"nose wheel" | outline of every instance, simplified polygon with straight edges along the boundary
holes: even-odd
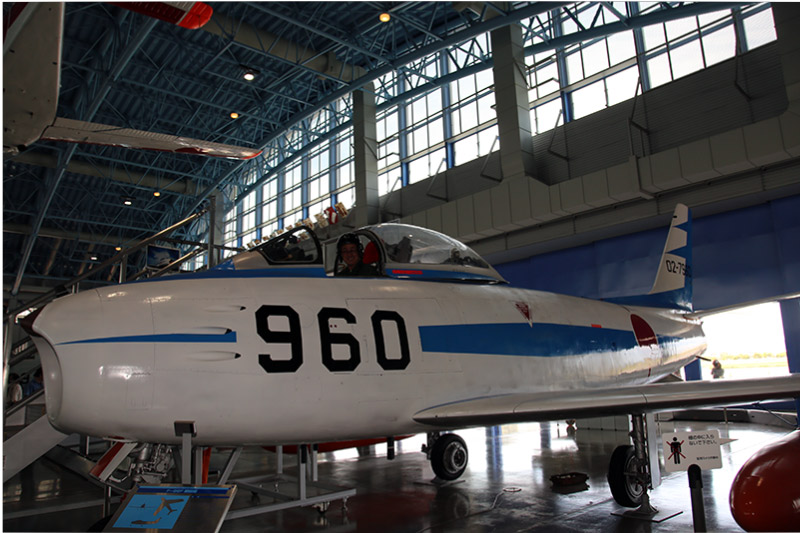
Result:
[[[428,453],[432,468],[438,478],[445,481],[451,481],[457,479],[462,475],[466,468],[468,463],[468,450],[464,440],[459,436],[455,434],[447,434],[436,436],[433,433],[434,439],[433,444],[426,447],[426,453]],[[429,434],[429,443],[431,439],[431,434]]]

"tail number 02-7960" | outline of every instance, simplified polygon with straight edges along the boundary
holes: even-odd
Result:
[[[259,364],[267,373],[291,373],[297,371],[303,363],[303,348],[302,331],[299,314],[290,306],[282,305],[262,305],[255,313],[257,333],[267,344],[281,344],[290,346],[290,359],[275,360],[270,353],[259,354]],[[331,332],[330,323],[332,319],[344,320],[348,324],[356,324],[356,317],[346,308],[325,307],[318,312],[317,319],[319,330],[322,364],[331,372],[353,372],[361,362],[361,348],[357,338],[349,333]],[[408,338],[404,320],[400,314],[394,311],[376,310],[371,317],[372,329],[375,341],[377,361],[384,370],[403,370],[410,364],[410,354]],[[400,359],[388,359],[384,331],[384,322],[394,322],[398,334],[400,354]],[[288,321],[288,330],[273,331],[268,324],[271,316],[285,317]],[[333,359],[333,345],[347,346],[349,358]]]

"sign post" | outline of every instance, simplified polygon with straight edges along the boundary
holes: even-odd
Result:
[[[661,436],[664,448],[665,468],[666,472],[688,471],[694,526],[694,531],[706,531],[703,501],[701,470],[717,469],[722,467],[719,429],[710,429],[701,431],[668,433]]]

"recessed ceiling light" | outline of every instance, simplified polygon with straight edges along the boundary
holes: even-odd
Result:
[[[121,252],[122,248],[121,246],[117,246],[116,245],[115,250],[119,252],[120,250]]]
[[[160,191],[154,191],[153,194],[155,197],[159,197],[161,195]]]
[[[123,204],[127,206],[131,206],[133,202],[133,198],[129,197],[123,197],[122,196]]]
[[[233,119],[237,119],[239,118],[239,114],[236,112],[232,112],[231,111],[230,116]]]
[[[93,256],[90,256],[90,260],[95,261],[99,260],[97,259],[99,258],[95,255],[91,255]]]
[[[385,12],[384,12],[379,15],[379,19],[380,21],[385,23],[390,21],[391,17],[389,13]]]
[[[255,78],[255,73],[249,70],[244,73],[243,78],[248,81],[253,81]]]

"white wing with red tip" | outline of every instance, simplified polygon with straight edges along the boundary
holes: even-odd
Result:
[[[114,5],[188,29],[198,29],[207,23],[210,19],[213,13],[213,9],[208,5],[202,2],[108,2]]]
[[[56,118],[53,124],[45,129],[42,140],[50,140],[103,145],[129,148],[192,154],[234,159],[249,159],[261,154],[260,150],[199,140],[195,139],[87,122],[61,118]]]
[[[58,94],[64,11],[63,3],[31,3],[12,10],[10,23],[4,43],[3,70],[4,92],[3,97],[4,153],[16,153],[39,139],[94,144],[245,160],[257,156],[262,151],[246,147],[235,146],[195,139],[56,117]],[[123,7],[186,27],[200,27],[211,17],[211,8],[200,2],[172,3],[138,3],[125,3]],[[134,8],[141,4],[147,4],[143,9]]]

